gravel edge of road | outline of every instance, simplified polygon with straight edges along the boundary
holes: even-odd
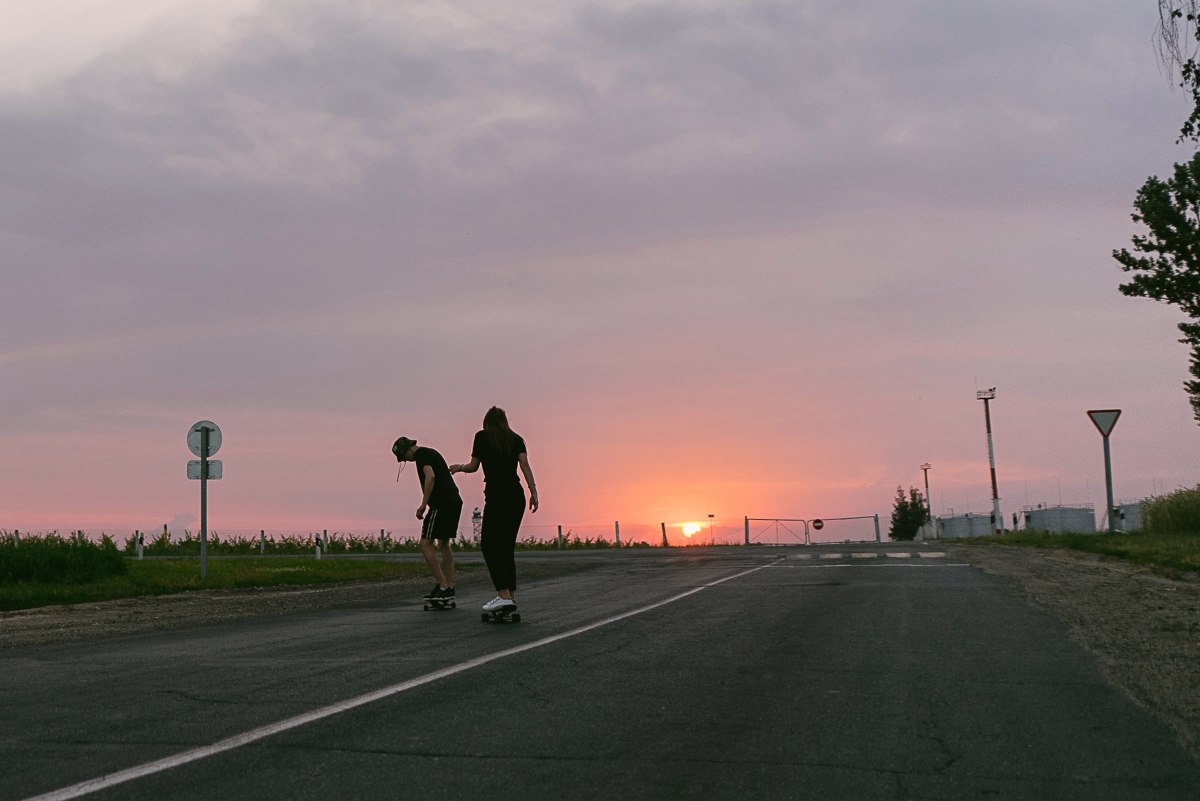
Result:
[[[1144,567],[1119,560],[1074,551],[1033,549],[989,544],[959,544],[947,548],[953,556],[1007,583],[1027,603],[1063,621],[1071,638],[1094,656],[1109,682],[1172,729],[1181,745],[1200,762],[1200,577],[1167,578]]]

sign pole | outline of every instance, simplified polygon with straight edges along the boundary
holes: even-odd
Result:
[[[207,556],[207,495],[208,461],[210,430],[207,426],[201,426],[200,482],[201,500],[200,565],[202,579],[206,578]]]
[[[1121,409],[1106,409],[1104,410],[1090,410],[1086,412],[1102,436],[1104,453],[1105,468],[1107,508],[1105,517],[1106,523],[1105,530],[1111,532],[1116,530],[1114,526],[1114,499],[1111,464],[1110,445],[1110,435],[1121,413]]]
[[[1114,508],[1114,499],[1110,449],[1110,439],[1108,435],[1103,435],[1103,442],[1106,484],[1107,506],[1106,520],[1107,524],[1106,528],[1110,533],[1116,529],[1113,524]]]

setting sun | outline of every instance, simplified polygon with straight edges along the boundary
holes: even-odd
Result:
[[[694,522],[682,523],[681,530],[684,536],[688,538],[701,531],[702,527],[701,524]]]

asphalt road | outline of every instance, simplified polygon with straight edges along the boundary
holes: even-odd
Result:
[[[1027,606],[995,579],[917,544],[616,552],[528,557],[584,560],[589,568],[522,586],[520,625],[483,624],[476,609],[489,596],[465,597],[457,610],[424,613],[417,599],[129,636],[4,650],[0,667],[0,801],[35,797],[107,799],[639,799],[1081,799],[1197,799],[1200,770],[1155,720],[1110,686],[1055,620]]]

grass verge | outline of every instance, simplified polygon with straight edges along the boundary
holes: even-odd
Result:
[[[1200,574],[1200,533],[1186,533],[1164,534],[1140,533],[1062,534],[1039,532],[1018,532],[998,536],[961,540],[961,544],[988,543],[1035,548],[1075,550],[1123,560],[1146,567],[1169,577],[1176,578],[1188,574]]]
[[[142,596],[164,595],[192,591],[317,585],[356,581],[412,578],[428,575],[428,568],[424,563],[362,560],[264,559],[245,558],[212,560],[208,562],[206,579],[200,579],[198,560],[159,559],[127,562],[127,569],[123,573],[85,581],[70,582],[18,581],[0,583],[0,612],[62,604],[86,603]]]

